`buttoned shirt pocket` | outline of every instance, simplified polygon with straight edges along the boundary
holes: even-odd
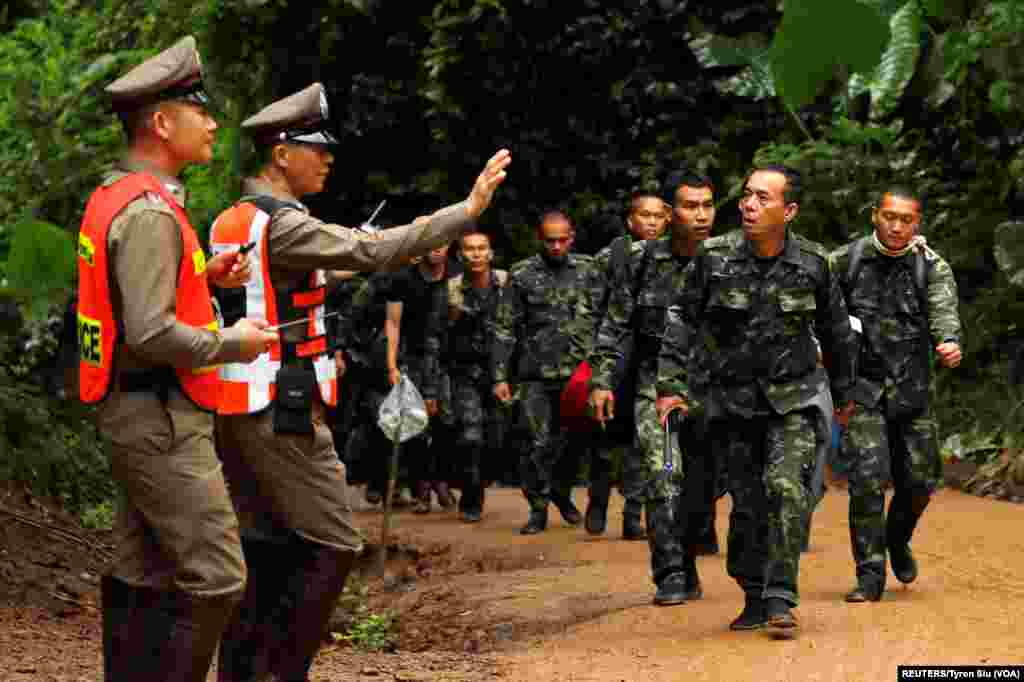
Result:
[[[800,334],[808,329],[813,324],[817,309],[817,304],[814,290],[810,289],[781,290],[778,295],[778,301],[779,307],[782,312],[784,331],[787,336],[792,336]]]

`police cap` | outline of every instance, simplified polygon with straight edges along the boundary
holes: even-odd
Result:
[[[206,107],[210,102],[203,86],[201,62],[194,37],[188,36],[157,55],[146,60],[107,86],[105,90],[110,97],[113,110],[119,113],[127,113],[160,101],[175,100],[189,101]]]
[[[297,143],[327,145],[337,144],[337,140],[328,130],[329,111],[326,93],[322,84],[317,82],[300,91],[271,104],[247,119],[242,124],[242,129],[249,133],[258,144],[267,145],[282,143]]]

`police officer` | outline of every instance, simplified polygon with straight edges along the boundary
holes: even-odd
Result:
[[[645,536],[642,520],[644,500],[644,471],[642,454],[634,442],[636,426],[629,406],[624,405],[619,419],[608,420],[604,430],[593,439],[590,473],[590,491],[584,525],[588,533],[598,535],[605,532],[610,493],[611,455],[616,441],[625,441],[626,447],[623,459],[623,539],[640,540]],[[656,195],[639,190],[631,197],[626,223],[629,232],[616,238],[594,256],[596,309],[594,317],[599,331],[614,296],[627,286],[631,288],[633,244],[662,237],[669,220],[668,206]],[[609,386],[613,383],[626,389],[621,392],[627,403],[634,396],[637,379],[637,363],[632,361],[639,356],[630,355],[627,368],[625,358],[620,358],[618,370],[604,379]]]
[[[352,524],[344,487],[345,475],[323,418],[324,406],[334,403],[337,392],[335,366],[327,350],[323,314],[325,269],[370,269],[396,265],[450,241],[470,226],[488,205],[510,159],[507,151],[498,152],[487,164],[466,201],[441,210],[420,223],[368,235],[312,218],[299,199],[322,191],[333,157],[329,148],[335,141],[327,131],[328,108],[323,86],[318,83],[268,106],[241,124],[265,156],[259,174],[244,181],[242,199],[218,217],[210,233],[214,252],[229,252],[244,244],[252,245],[253,274],[246,282],[237,314],[264,314],[272,324],[281,325],[281,341],[247,367],[229,364],[220,368],[223,385],[218,417],[224,438],[222,455],[242,527],[243,545],[250,570],[249,588],[221,644],[220,679],[226,681],[265,679],[305,680],[362,539]]]
[[[587,299],[593,294],[592,263],[589,257],[570,253],[576,230],[566,214],[555,211],[543,215],[537,233],[543,244],[541,253],[524,261],[512,270],[508,284],[498,308],[492,363],[495,398],[506,404],[512,400],[511,381],[519,384],[521,410],[531,434],[531,451],[521,457],[522,487],[530,509],[528,522],[519,530],[523,534],[535,534],[546,530],[549,502],[554,502],[569,525],[578,525],[583,518],[570,498],[577,460],[568,453],[565,433],[560,420],[560,393],[576,367],[588,357],[593,337],[592,303]],[[513,357],[518,359],[511,367]]]
[[[491,346],[499,297],[509,278],[506,271],[492,268],[493,252],[489,236],[483,232],[471,232],[461,236],[460,249],[464,272],[447,280],[447,328],[445,336],[444,363],[451,378],[452,392],[452,407],[455,419],[456,440],[462,472],[462,494],[459,501],[461,520],[470,523],[481,521],[486,482],[500,473],[500,465],[493,460],[501,450],[500,424],[496,414],[490,369]]]
[[[689,172],[674,179],[673,204],[674,217],[669,238],[634,243],[629,277],[611,292],[609,304],[595,342],[591,399],[597,420],[607,421],[617,409],[610,381],[616,365],[621,362],[622,348],[630,346],[638,359],[635,413],[640,468],[640,497],[645,501],[653,580],[657,587],[654,602],[660,605],[677,604],[703,596],[695,562],[701,533],[708,524],[713,497],[710,485],[714,468],[711,449],[692,419],[683,421],[682,454],[685,459],[677,462],[664,461],[664,432],[656,410],[657,361],[669,302],[677,297],[685,283],[684,273],[699,245],[710,235],[715,216],[712,180]]]
[[[918,234],[922,216],[922,200],[909,190],[896,187],[886,190],[872,213],[873,233],[838,249],[833,255],[833,269],[839,276],[854,327],[859,329],[860,348],[856,384],[847,404],[839,408],[840,421],[847,422],[847,454],[850,459],[849,490],[849,522],[857,585],[845,596],[848,602],[879,601],[886,586],[886,550],[895,576],[903,583],[914,582],[919,571],[908,542],[942,475],[937,440],[937,425],[930,411],[929,388],[933,353],[943,367],[956,368],[961,361],[957,287],[951,267]],[[884,491],[890,478],[895,489],[886,517]]]
[[[154,680],[199,682],[205,680],[214,649],[247,580],[237,524],[213,444],[213,415],[219,391],[215,365],[224,362],[248,362],[264,352],[276,339],[263,322],[240,320],[229,329],[218,329],[207,285],[236,286],[250,274],[249,265],[234,251],[207,261],[185,211],[185,190],[178,176],[186,165],[209,163],[217,125],[207,109],[199,57],[193,37],[187,37],[111,83],[106,90],[127,134],[128,151],[89,199],[79,236],[79,275],[78,312],[80,395],[85,403],[101,402],[97,413],[99,428],[109,443],[111,470],[124,495],[117,520],[115,558],[101,584],[104,670],[107,682]]]
[[[743,230],[708,239],[699,248],[687,271],[678,304],[671,307],[659,358],[658,409],[662,419],[674,407],[692,410],[699,419],[712,419],[708,427],[729,434],[727,462],[733,506],[729,529],[728,571],[745,593],[745,607],[729,627],[739,630],[768,627],[774,637],[793,637],[799,624],[791,609],[798,604],[798,568],[810,498],[810,481],[820,439],[827,443],[831,409],[820,402],[827,378],[818,364],[815,335],[831,357],[832,390],[843,398],[853,380],[853,334],[836,276],[830,271],[827,252],[818,244],[805,240],[787,228],[799,211],[800,173],[783,166],[767,166],[754,170],[745,182],[741,203]]]

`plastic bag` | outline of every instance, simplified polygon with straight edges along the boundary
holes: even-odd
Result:
[[[420,393],[404,371],[400,380],[391,390],[382,403],[378,415],[378,425],[391,442],[404,442],[422,433],[427,427],[429,420],[426,405]]]

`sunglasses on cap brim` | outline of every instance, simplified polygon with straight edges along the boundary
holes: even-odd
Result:
[[[314,131],[307,130],[303,131],[289,131],[280,133],[280,141],[293,144],[301,144],[319,146],[331,146],[338,145],[339,141],[329,132],[324,130],[316,130]]]

